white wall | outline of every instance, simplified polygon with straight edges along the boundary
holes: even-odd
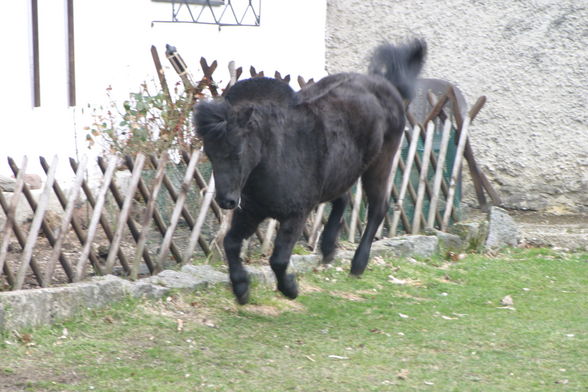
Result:
[[[285,0],[275,1],[261,0],[261,27],[224,27],[190,24],[152,23],[153,20],[170,19],[171,4],[155,3],[145,0],[130,0],[74,1],[75,15],[75,48],[77,107],[69,108],[67,101],[67,67],[66,0],[39,0],[39,29],[41,84],[41,108],[32,108],[32,45],[29,1],[0,2],[0,15],[6,16],[0,26],[0,48],[2,55],[0,66],[0,116],[0,174],[10,173],[5,156],[12,156],[19,162],[24,153],[30,158],[29,172],[42,172],[37,163],[39,154],[50,158],[57,153],[63,163],[67,157],[87,152],[84,127],[89,125],[87,105],[97,106],[106,102],[106,87],[113,86],[112,95],[122,102],[130,92],[138,91],[142,82],[153,82],[157,79],[150,51],[151,45],[156,45],[171,84],[178,79],[164,56],[166,43],[175,45],[198,81],[201,75],[199,60],[202,55],[210,62],[219,60],[219,70],[214,74],[221,87],[228,81],[227,64],[231,59],[244,68],[243,78],[249,75],[248,71],[250,64],[272,76],[276,69],[284,75],[291,73],[294,79],[298,76],[319,78],[325,75],[324,37],[326,14],[326,0]]]
[[[528,1],[480,0],[437,0],[433,1],[387,0],[358,1],[354,0],[328,0],[327,61],[329,72],[356,70],[363,72],[366,68],[366,59],[373,47],[385,39],[394,42],[416,35],[428,41],[428,56],[424,71],[424,76],[444,79],[457,83],[472,105],[481,94],[489,98],[470,130],[472,145],[477,159],[509,207],[565,212],[588,212],[588,9],[586,0],[532,0]]]

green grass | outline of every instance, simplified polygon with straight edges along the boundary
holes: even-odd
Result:
[[[236,306],[227,288],[221,287],[195,294],[179,293],[161,301],[127,301],[106,309],[89,311],[82,316],[56,326],[15,333],[4,333],[0,347],[0,391],[13,391],[271,391],[542,391],[547,390],[588,391],[588,254],[566,254],[544,249],[506,251],[495,258],[472,255],[459,262],[429,260],[417,261],[394,259],[372,263],[361,280],[347,276],[347,267],[338,266],[300,277],[301,295],[295,302],[284,299],[266,286],[253,287],[251,306]],[[505,309],[500,300],[510,294],[515,305]],[[406,284],[390,283],[390,275]]]

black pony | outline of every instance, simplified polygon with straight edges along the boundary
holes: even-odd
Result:
[[[247,303],[249,294],[249,279],[239,257],[243,240],[252,235],[263,220],[269,217],[279,220],[279,228],[269,264],[276,275],[278,289],[288,298],[297,298],[298,290],[294,275],[286,273],[292,249],[302,232],[308,214],[321,202],[332,202],[332,209],[320,241],[324,263],[333,259],[347,201],[346,193],[360,176],[369,205],[367,225],[351,264],[351,275],[360,276],[366,268],[374,235],[388,208],[387,181],[393,157],[398,148],[405,123],[405,101],[411,99],[414,84],[423,64],[426,49],[423,41],[416,40],[403,46],[382,45],[375,50],[370,65],[370,75],[343,73],[329,76],[296,93],[286,84],[270,78],[258,78],[241,81],[230,88],[224,100],[199,103],[195,109],[195,124],[213,168],[216,185],[216,200],[223,209],[235,209],[230,228],[223,241],[233,290],[239,304]]]

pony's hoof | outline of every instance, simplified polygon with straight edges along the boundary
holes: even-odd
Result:
[[[247,304],[249,301],[249,293],[250,295],[249,287],[248,283],[241,283],[233,285],[233,292],[235,296],[236,300],[238,304],[243,305]]]
[[[336,252],[334,251],[326,255],[323,255],[323,257],[321,263],[324,264],[328,264],[332,263],[335,258],[335,256]]]
[[[298,294],[298,286],[296,282],[295,276],[293,274],[289,274],[284,277],[283,282],[278,282],[278,289],[282,294],[288,298],[293,299],[297,298]]]
[[[352,265],[350,272],[350,276],[358,278],[361,277],[361,276],[365,270],[365,267],[359,267],[354,268]]]
[[[246,305],[249,301],[249,291],[246,291],[245,293],[239,296],[236,295],[236,300],[239,305]]]

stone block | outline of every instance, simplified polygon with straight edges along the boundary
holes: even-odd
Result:
[[[384,239],[374,242],[372,246],[371,256],[394,257],[431,257],[439,252],[439,241],[436,236],[414,235],[406,235],[397,237]]]
[[[433,235],[437,237],[439,242],[439,253],[445,254],[448,252],[453,252],[457,253],[462,252],[465,248],[465,243],[463,239],[459,236],[455,234],[449,233],[434,229],[429,229],[424,233],[428,235]]]
[[[488,224],[484,219],[479,221],[471,221],[457,222],[450,227],[450,233],[459,236],[464,243],[465,250],[470,251],[477,251],[475,252],[483,251],[485,242],[488,235]]]
[[[255,281],[265,285],[274,285],[276,282],[275,276],[273,272],[269,266],[245,266],[246,269],[252,281]]]
[[[488,234],[485,243],[485,247],[488,249],[498,249],[509,246],[513,247],[517,245],[520,239],[520,236],[517,225],[513,218],[503,209],[498,207],[493,206],[488,213]]]
[[[137,280],[139,281],[129,283],[127,287],[127,291],[129,295],[135,298],[146,298],[155,299],[163,297],[169,294],[171,289],[169,288],[147,282],[143,280]]]
[[[183,272],[171,270],[165,270],[158,274],[158,275],[143,279],[144,282],[172,289],[189,289],[194,290],[206,287],[208,285],[208,281],[203,278],[195,276],[191,274]]]
[[[67,286],[27,290],[20,290],[0,293],[0,329],[16,329],[50,324],[56,321],[73,316],[81,310],[88,308],[100,307],[121,300],[127,295],[126,289],[127,281],[111,275],[93,279],[89,282],[75,283]]]
[[[307,255],[292,255],[290,261],[290,271],[297,273],[303,273],[311,271],[315,268],[321,263],[322,255],[312,254]]]
[[[230,282],[229,281],[228,274],[215,270],[212,266],[208,265],[186,265],[181,268],[182,272],[203,280],[205,280],[211,284],[217,284],[222,283],[226,284]]]

